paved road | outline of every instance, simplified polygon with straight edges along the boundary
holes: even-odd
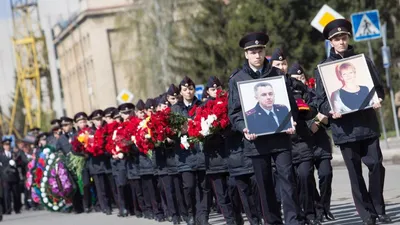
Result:
[[[157,225],[157,222],[143,219],[137,219],[133,217],[123,218],[119,218],[115,215],[109,216],[100,213],[82,214],[78,215],[70,214],[51,213],[44,211],[39,212],[24,212],[19,215],[14,215],[5,216],[2,224],[13,225],[94,225],[114,225],[112,224],[125,225],[139,224],[148,225]],[[356,225],[361,223],[356,213],[352,201],[347,171],[342,167],[336,167],[334,170],[333,191],[332,204],[332,210],[337,219],[336,221],[328,222],[323,224],[338,225]],[[394,218],[396,224],[400,225],[400,165],[386,165],[385,197],[387,205],[387,213]],[[210,221],[212,225],[220,225],[224,224],[223,218],[218,215],[210,215]],[[364,174],[367,175],[367,172],[364,167]],[[164,224],[171,224],[166,222]]]

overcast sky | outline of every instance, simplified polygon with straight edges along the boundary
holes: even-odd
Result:
[[[11,94],[15,88],[14,77],[14,56],[11,42],[12,30],[11,9],[9,0],[0,0],[0,103],[3,109],[4,113],[8,114],[8,108],[11,103]],[[79,10],[79,0],[38,0],[40,16],[42,27],[45,31],[46,35],[49,34],[49,28],[55,24],[60,20],[68,18],[68,15]]]

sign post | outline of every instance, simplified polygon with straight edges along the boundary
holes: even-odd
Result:
[[[201,102],[202,98],[201,99],[203,92],[205,88],[204,85],[200,84],[202,85],[196,85],[195,90],[195,95]]]
[[[380,24],[379,15],[379,10],[370,10],[372,11],[359,12],[351,15],[351,19],[353,32],[353,37],[356,42],[363,41],[367,41],[369,52],[369,56],[373,63],[374,61],[373,52],[370,40],[380,38],[385,35],[382,28]],[[381,121],[382,131],[385,139],[386,147],[389,148],[388,142],[387,141],[387,137],[386,130],[383,118],[383,112],[380,108],[379,111]],[[398,138],[399,136],[396,113],[395,117],[396,134]],[[386,37],[383,38],[385,43],[386,41]],[[394,107],[393,101],[392,104]],[[388,82],[388,86],[390,86]]]

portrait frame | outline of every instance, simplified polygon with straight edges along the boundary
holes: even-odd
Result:
[[[318,65],[318,69],[325,91],[329,104],[333,112],[342,114],[343,115],[367,109],[372,107],[374,102],[378,102],[378,98],[367,62],[364,54],[360,54],[354,56]]]
[[[258,136],[270,135],[273,134],[286,132],[290,128],[294,128],[294,123],[292,115],[292,111],[288,95],[285,77],[283,76],[275,76],[273,77],[241,81],[237,83],[241,105],[245,125],[249,132]],[[261,95],[265,96],[272,90],[273,94],[273,100],[266,100],[266,98],[261,98]],[[273,111],[272,118],[268,115]],[[256,91],[265,91],[263,94]],[[270,111],[264,108],[269,108],[273,110]]]

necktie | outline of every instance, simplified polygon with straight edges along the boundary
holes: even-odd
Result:
[[[257,77],[260,78],[261,76],[261,72],[260,71],[256,71]]]
[[[269,118],[269,124],[270,124],[272,129],[275,130],[278,128],[278,124],[277,124],[275,119],[273,115],[275,114],[273,112],[269,112],[268,116]]]

